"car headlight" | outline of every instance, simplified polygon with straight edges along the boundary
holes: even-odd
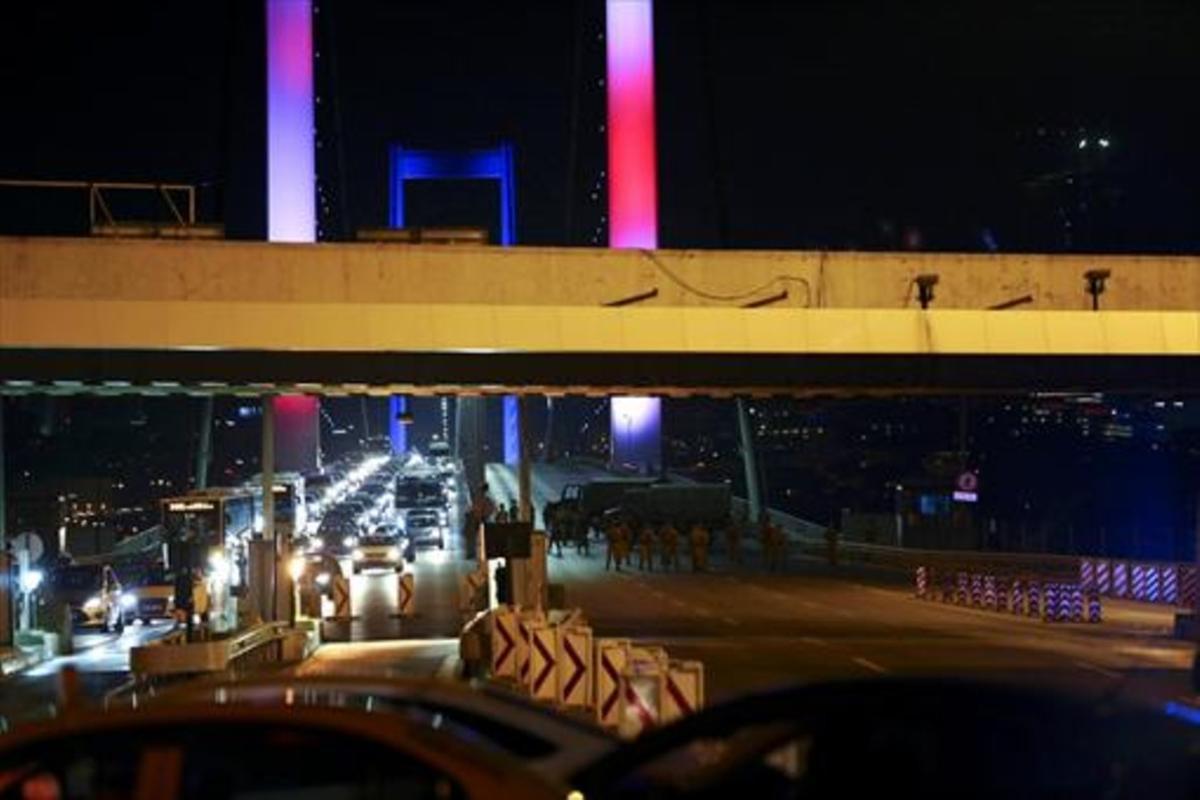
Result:
[[[309,542],[307,548],[309,552],[320,552],[324,546],[324,541],[318,537]]]
[[[330,573],[322,572],[316,576],[315,581],[318,585],[322,586],[326,586],[330,583],[331,579]]]
[[[391,547],[387,552],[387,556],[388,560],[393,561],[399,561],[401,558],[401,553],[398,547]]]
[[[121,594],[120,599],[120,605],[125,609],[133,609],[137,604],[137,597],[131,593],[126,592]]]
[[[354,548],[357,544],[357,537],[352,536],[348,536],[343,539],[342,543],[344,547],[349,548]]]
[[[364,560],[365,556],[364,552],[360,549],[356,548],[352,552],[352,560],[359,561]]]
[[[88,612],[95,612],[100,610],[102,606],[101,597],[95,596],[88,599],[83,606],[84,610]]]

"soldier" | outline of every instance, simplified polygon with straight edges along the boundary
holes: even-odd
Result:
[[[617,569],[620,570],[621,566],[629,561],[632,542],[632,532],[630,526],[623,520],[618,523],[616,528],[617,536],[616,542],[617,552]]]
[[[653,571],[654,545],[654,528],[647,522],[641,528],[637,544],[638,546],[638,569],[645,570]]]
[[[615,521],[610,521],[605,528],[604,531],[606,538],[606,554],[605,567],[606,571],[615,566],[618,571],[620,570],[619,549],[618,539],[619,535],[618,528]]]
[[[709,540],[709,533],[706,527],[700,522],[696,522],[691,528],[690,537],[693,571],[703,571],[707,569],[707,564]]]
[[[562,558],[562,544],[563,532],[558,513],[557,504],[549,500],[544,507],[543,512],[543,523],[550,541],[550,547],[554,549],[557,557]]]
[[[501,502],[495,514],[495,521],[498,523],[506,523],[510,521],[509,516],[509,512],[505,505]]]
[[[668,519],[663,525],[660,531],[660,536],[662,555],[662,564],[664,571],[671,569],[678,570],[678,532]]]
[[[727,544],[728,556],[731,564],[741,564],[741,552],[740,548],[742,535],[742,522],[740,518],[731,516],[726,529]]]

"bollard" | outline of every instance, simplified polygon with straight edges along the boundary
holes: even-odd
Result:
[[[958,572],[956,579],[956,583],[955,602],[960,605],[969,605],[970,599],[970,587],[969,589],[970,576],[965,572]]]
[[[978,607],[983,605],[983,576],[977,572],[970,575],[970,605]]]
[[[1166,604],[1175,605],[1178,603],[1179,593],[1178,568],[1173,565],[1163,565],[1160,570],[1161,588],[1161,602]]]
[[[1058,606],[1058,586],[1054,583],[1047,583],[1043,585],[1043,598],[1044,605],[1042,617],[1043,621],[1048,622],[1053,622],[1057,620]]]
[[[1147,602],[1156,603],[1160,602],[1160,591],[1159,570],[1157,565],[1147,565],[1145,568],[1145,599]]]
[[[983,606],[988,609],[993,611],[997,610],[998,596],[995,576],[991,575],[983,575]]]
[[[1094,624],[1098,624],[1102,622],[1102,614],[1100,593],[1097,589],[1089,592],[1087,599],[1088,605],[1088,622]]]
[[[1011,613],[1015,615],[1020,615],[1025,613],[1025,584],[1018,578],[1013,580],[1012,585]]]
[[[1011,579],[1005,577],[996,579],[995,585],[996,591],[996,610],[1007,613],[1010,609],[1010,601]]]
[[[920,599],[929,599],[928,584],[928,571],[926,567],[922,566],[916,567],[915,582],[916,597]]]
[[[1111,563],[1107,560],[1097,561],[1096,572],[1096,590],[1103,595],[1109,594],[1112,590],[1111,575]]]
[[[1129,568],[1127,563],[1123,562],[1114,562],[1112,565],[1112,595],[1118,598],[1124,598],[1128,596],[1129,588]]]
[[[1084,612],[1083,589],[1078,583],[1069,588],[1069,618],[1073,622],[1082,622],[1084,618]]]
[[[1200,586],[1200,574],[1195,566],[1185,565],[1180,568],[1179,580],[1180,584],[1180,591],[1179,604],[1186,608],[1196,608]]]
[[[1031,617],[1041,618],[1041,583],[1036,579],[1031,579],[1028,583],[1026,592],[1027,606],[1027,615]]]
[[[1145,600],[1147,592],[1147,571],[1144,565],[1134,564],[1130,566],[1131,578],[1131,598],[1137,600]]]
[[[1095,563],[1092,559],[1084,558],[1080,560],[1079,569],[1079,579],[1080,583],[1083,587],[1090,588],[1095,584],[1096,574],[1096,568]]]

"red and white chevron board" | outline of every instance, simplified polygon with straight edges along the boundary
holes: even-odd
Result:
[[[589,627],[580,625],[565,626],[558,625],[558,703],[565,707],[587,707],[591,705],[593,681],[591,671],[593,662],[592,647],[592,632]]]
[[[518,637],[516,616],[511,608],[501,606],[492,611],[492,634],[491,638],[492,676],[499,678],[515,678],[517,674],[517,643]]]
[[[686,715],[693,713],[704,705],[704,669],[703,662],[671,660],[666,674],[661,706],[661,720],[664,725]]]
[[[350,585],[348,579],[342,575],[334,575],[332,583],[333,619],[347,619],[352,618]]]
[[[549,702],[556,702],[558,695],[558,681],[557,644],[556,639],[557,627],[543,622],[532,622],[527,625],[530,634],[529,681],[530,694],[534,699]]]
[[[660,722],[662,697],[664,693],[665,674],[658,661],[638,661],[630,660],[621,676],[620,685],[621,710],[619,716],[618,734],[623,738],[632,739],[657,726]]]
[[[531,637],[530,626],[544,621],[542,617],[538,612],[528,609],[522,609],[517,611],[516,674],[518,681],[528,690],[531,680],[530,660],[531,656]]]
[[[630,644],[628,639],[599,638],[594,641],[594,652],[595,656],[593,673],[595,681],[593,695],[595,702],[598,723],[607,727],[616,727],[619,722],[621,706],[620,699],[620,677],[626,666]]]

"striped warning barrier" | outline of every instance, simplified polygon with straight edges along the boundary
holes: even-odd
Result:
[[[1096,588],[1100,594],[1108,594],[1112,591],[1111,570],[1111,565],[1109,561],[1105,560],[1096,561]]]
[[[664,694],[665,672],[664,665],[658,658],[644,658],[636,655],[637,648],[633,646],[630,650],[629,659],[620,677],[621,712],[619,716],[618,733],[622,738],[629,739],[635,738],[660,724],[662,699]]]
[[[970,605],[978,607],[983,605],[983,576],[977,572],[970,575]]]
[[[1042,617],[1043,621],[1050,622],[1057,621],[1058,605],[1058,586],[1054,583],[1047,583],[1043,585],[1043,594],[1042,598],[1044,602]]]
[[[982,606],[991,610],[997,610],[997,597],[996,578],[992,575],[984,575],[982,578]]]
[[[954,603],[957,590],[956,581],[956,576],[950,573],[940,574],[938,583],[941,589],[941,601],[944,603]]]
[[[916,597],[922,599],[929,599],[928,570],[925,566],[917,566],[915,574],[915,585]]]
[[[1160,602],[1160,575],[1158,565],[1147,565],[1145,568],[1145,595],[1143,599],[1148,602],[1155,603]]]
[[[1087,558],[1080,559],[1079,579],[1081,585],[1089,588],[1095,585],[1096,577],[1096,566],[1094,560]]]
[[[1025,614],[1025,604],[1026,582],[1018,578],[1013,580],[1012,585],[1011,612],[1015,615]]]
[[[1004,612],[1008,612],[1010,608],[1010,595],[1013,581],[1007,578],[1000,578],[996,584],[996,600],[997,606],[996,610]]]
[[[1087,609],[1088,607],[1087,622],[1094,624],[1099,624],[1102,620],[1102,610],[1100,598],[1100,591],[1093,589],[1087,596]]]
[[[1179,574],[1180,589],[1179,604],[1188,608],[1196,608],[1200,591],[1200,573],[1195,566],[1184,565],[1180,567]]]
[[[1036,580],[1030,580],[1026,589],[1027,611],[1027,615],[1036,618],[1041,617],[1042,606],[1041,601],[1041,584]]]
[[[1130,567],[1131,577],[1131,587],[1130,596],[1136,600],[1143,600],[1146,598],[1147,576],[1148,571],[1146,566],[1141,564],[1135,564]]]
[[[1077,583],[1069,587],[1064,587],[1064,594],[1068,596],[1069,618],[1072,622],[1082,622],[1084,618],[1084,603],[1082,587]]]
[[[1160,587],[1160,599],[1162,603],[1174,605],[1178,603],[1179,597],[1178,568],[1174,565],[1162,565],[1159,570],[1161,586]]]
[[[960,605],[969,605],[970,599],[970,576],[965,572],[959,572],[956,577],[955,596],[955,602]]]
[[[1129,596],[1129,565],[1125,562],[1114,562],[1112,565],[1112,595],[1118,598],[1124,598]]]
[[[703,663],[696,661],[670,660],[665,676],[664,690],[661,706],[661,720],[663,724],[672,722],[703,707],[704,701],[704,672]]]

